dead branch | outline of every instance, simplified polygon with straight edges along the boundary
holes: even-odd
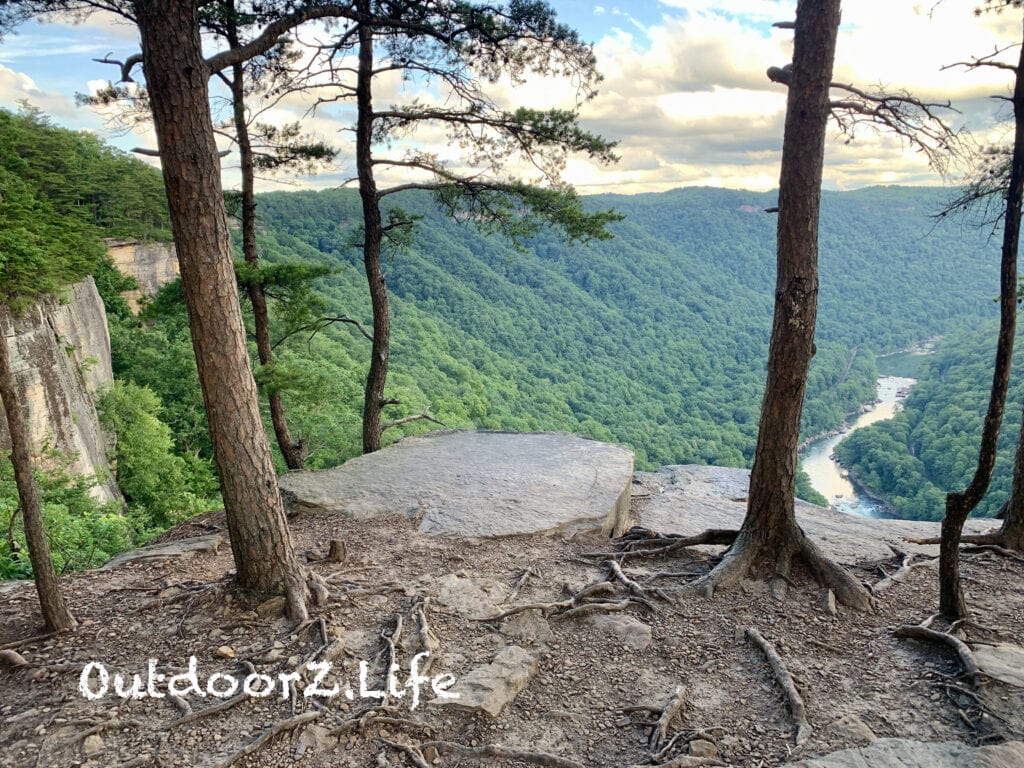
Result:
[[[632,597],[648,599],[651,592],[666,602],[672,602],[666,593],[659,588],[655,588],[649,592],[637,582],[625,575],[619,564],[616,560],[607,560],[606,564],[610,570],[610,576],[624,585],[628,590]]]
[[[892,94],[880,90],[873,93],[849,84],[832,82],[831,88],[844,92],[846,98],[830,101],[830,110],[842,133],[852,140],[858,127],[867,126],[877,131],[885,129],[899,136],[924,154],[933,168],[942,171],[948,163],[949,154],[961,144],[961,134],[948,126],[937,114],[939,110],[958,112],[949,102],[926,102],[902,90]]]
[[[648,744],[650,752],[658,752],[668,736],[668,731],[672,720],[680,714],[685,704],[686,687],[682,685],[678,685],[669,700],[662,709],[651,733]]]
[[[276,723],[251,742],[220,762],[215,764],[214,768],[228,768],[240,760],[262,749],[267,743],[280,734],[304,725],[317,719],[324,713],[320,710],[313,710]]]
[[[491,758],[520,761],[545,768],[583,768],[582,764],[570,759],[564,758],[551,753],[523,750],[506,747],[496,744],[489,744],[473,747],[446,741],[432,741],[420,745],[421,749],[433,748],[441,755],[454,755],[460,758],[469,759],[478,759]]]
[[[806,717],[805,706],[792,678],[784,663],[770,643],[762,636],[756,628],[750,626],[745,633],[746,637],[760,649],[769,663],[778,682],[786,694],[797,730],[795,744],[800,747],[810,736],[812,731]]]
[[[900,559],[900,566],[894,573],[887,575],[874,585],[869,587],[871,594],[876,595],[892,586],[896,583],[903,580],[913,568],[929,564],[934,562],[934,558],[928,558],[922,561],[914,562],[914,556],[898,550],[897,554]]]
[[[389,421],[384,423],[380,429],[383,431],[399,425],[419,420],[425,420],[439,425],[448,429],[448,425],[427,413],[419,413],[421,414],[412,415]]]
[[[895,636],[899,638],[910,638],[927,640],[946,644],[955,650],[965,673],[971,680],[972,684],[976,687],[984,681],[985,677],[969,647],[962,641],[948,633],[929,629],[919,625],[905,625],[895,629]]]
[[[57,632],[50,632],[32,636],[26,638],[10,642],[0,645],[0,651],[17,648],[21,646],[45,640],[53,637],[60,633]]]
[[[123,61],[111,59],[109,52],[103,59],[93,59],[96,63],[112,64],[120,67],[121,73],[120,82],[135,82],[131,76],[131,70],[137,65],[143,63],[143,57],[141,53],[133,54]]]
[[[943,71],[956,67],[962,67],[968,69],[973,69],[981,67],[988,67],[1002,69],[1014,72],[1018,70],[1017,66],[1006,62],[996,61],[995,58],[1005,52],[1014,48],[1019,47],[1019,43],[1005,46],[1001,48],[997,47],[991,53],[981,57],[974,57],[969,61],[954,62],[941,67],[939,71]]]
[[[501,602],[508,602],[518,596],[518,595],[529,579],[533,575],[539,575],[538,571],[531,567],[526,568],[517,580],[512,590],[506,598]]]

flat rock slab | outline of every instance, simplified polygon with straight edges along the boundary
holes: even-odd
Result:
[[[191,557],[203,552],[215,552],[225,539],[219,534],[210,534],[204,536],[175,540],[168,542],[149,546],[121,553],[108,560],[99,570],[110,570],[136,561],[159,560],[186,557]]]
[[[489,537],[595,529],[617,536],[626,527],[633,470],[633,453],[624,448],[568,434],[449,431],[408,438],[373,454],[360,456],[330,470],[288,473],[280,477],[280,485],[289,511],[332,511],[363,520],[391,513],[423,516],[419,531],[439,535]]]
[[[982,747],[973,747],[958,742],[932,743],[901,739],[886,738],[878,740],[867,746],[842,750],[820,757],[789,764],[793,768],[1020,768],[1024,763],[1024,743],[1017,741]]]
[[[710,528],[738,529],[746,513],[750,470],[698,465],[675,465],[662,468],[652,473],[637,473],[636,485],[650,498],[639,524],[660,532],[691,536]],[[798,522],[806,534],[832,558],[841,562],[892,557],[889,543],[903,551],[937,553],[937,546],[924,547],[904,542],[903,537],[927,538],[939,535],[939,523],[896,520],[878,520],[857,517],[797,500],[795,509]],[[967,520],[965,532],[979,532],[992,526],[992,521]]]
[[[520,646],[506,646],[489,665],[475,668],[457,680],[447,692],[455,698],[435,699],[437,705],[473,712],[483,712],[495,718],[527,686],[538,670],[538,661]]]
[[[1024,688],[1024,648],[1016,645],[1003,643],[995,646],[980,645],[972,649],[979,667],[988,676],[1008,684]]]

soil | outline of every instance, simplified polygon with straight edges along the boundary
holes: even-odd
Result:
[[[275,601],[256,606],[230,587],[232,560],[229,546],[185,560],[133,563],[111,571],[74,573],[62,581],[80,628],[73,633],[25,641],[41,632],[37,601],[31,583],[7,591],[0,604],[0,645],[12,643],[29,665],[15,669],[0,666],[0,765],[7,766],[404,766],[417,764],[406,753],[387,744],[419,745],[434,739],[474,747],[494,744],[552,755],[589,767],[651,765],[650,726],[681,684],[685,688],[683,709],[667,730],[671,744],[659,760],[703,751],[732,766],[770,766],[864,744],[876,736],[979,744],[1023,736],[1023,691],[992,681],[973,696],[950,648],[894,637],[897,626],[924,621],[938,604],[935,567],[918,567],[882,594],[877,612],[829,611],[821,589],[797,568],[785,602],[770,598],[763,583],[752,581],[707,598],[675,595],[686,576],[654,580],[673,600],[631,605],[624,613],[651,627],[648,647],[589,618],[548,619],[550,638],[536,610],[501,623],[477,620],[520,604],[564,600],[581,587],[604,577],[601,559],[584,555],[612,547],[595,533],[568,537],[526,536],[469,541],[419,535],[416,520],[403,517],[356,522],[328,513],[292,519],[295,544],[331,586],[332,604],[305,626],[287,621]],[[538,660],[538,672],[498,717],[439,706],[428,684],[415,711],[408,697],[390,700],[392,709],[365,717],[379,702],[357,696],[315,697],[244,697],[224,711],[170,727],[190,709],[196,714],[217,700],[190,695],[179,705],[166,698],[86,698],[79,692],[79,678],[88,662],[100,662],[111,673],[146,675],[149,658],[166,675],[184,672],[194,654],[201,685],[215,672],[244,678],[252,668],[276,679],[336,640],[331,649],[343,649],[328,680],[355,687],[359,660],[368,661],[370,687],[377,687],[386,660],[381,651],[401,615],[404,631],[396,643],[399,686],[408,677],[411,658],[421,646],[414,605],[428,596],[424,613],[437,642],[430,676],[448,672],[457,679],[516,643]],[[971,643],[1019,642],[1024,627],[1024,562],[989,552],[965,555],[963,571],[974,622],[962,628]],[[790,709],[763,655],[743,635],[749,626],[758,629],[781,656],[803,697],[813,734],[798,749]],[[708,547],[671,557],[628,560],[623,570],[639,582],[659,572],[706,571],[719,548]],[[426,750],[423,765],[525,766],[532,763],[494,756],[475,761]],[[215,513],[171,531],[163,539],[205,534],[224,525]],[[859,577],[872,584],[895,569],[896,558],[886,563],[848,563]],[[275,726],[307,712],[310,717],[238,757],[238,752]],[[345,540],[348,556],[343,564],[322,559],[332,538]],[[528,566],[536,571],[511,601],[503,602]]]

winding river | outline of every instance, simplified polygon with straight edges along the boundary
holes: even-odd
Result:
[[[861,413],[851,426],[842,434],[816,441],[800,454],[803,468],[810,477],[812,486],[828,499],[831,505],[839,511],[863,517],[876,518],[885,516],[880,504],[861,493],[851,482],[840,465],[830,458],[837,444],[856,429],[891,418],[910,387],[915,383],[916,379],[891,376],[882,376],[877,381],[877,402]]]

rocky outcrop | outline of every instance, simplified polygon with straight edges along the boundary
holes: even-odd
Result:
[[[110,344],[103,304],[91,277],[74,285],[62,299],[48,298],[12,321],[0,315],[0,332],[6,337],[16,380],[26,400],[29,429],[35,452],[41,454],[52,447],[72,458],[69,472],[100,478],[93,494],[102,501],[118,500],[122,497],[109,471],[106,439],[100,426],[94,399],[100,390],[112,383]],[[0,409],[0,445],[9,450],[9,434],[4,416]]]
[[[896,738],[878,739],[868,746],[843,750],[817,758],[804,760],[792,764],[792,768],[1018,768],[1024,764],[1024,743],[1016,741],[990,746],[974,747],[958,742],[932,743]]]
[[[361,520],[395,512],[422,516],[420,531],[437,535],[490,537],[596,529],[616,536],[625,529],[628,514],[634,454],[624,448],[568,434],[449,431],[407,438],[382,450],[353,459],[331,470],[289,473],[280,477],[279,483],[290,511],[335,511]]]
[[[180,273],[175,249],[173,243],[143,242],[131,240],[120,240],[108,239],[106,242],[109,256],[120,271],[135,278],[139,286],[139,290],[127,291],[123,294],[133,312],[138,312],[140,298],[154,294],[163,286],[177,279]]]
[[[662,532],[687,536],[696,535],[707,529],[739,529],[746,513],[750,470],[698,465],[674,465],[661,468],[655,472],[637,472],[634,481],[634,492],[650,499],[640,517],[640,525]],[[871,520],[842,513],[797,500],[795,507],[797,522],[828,556],[840,562],[851,562],[871,558],[882,559],[892,556],[892,546],[905,551],[934,553],[935,548],[906,543],[905,537],[925,538],[939,535],[939,523],[898,520]],[[971,519],[965,525],[965,532],[979,532],[991,526],[991,521]]]

